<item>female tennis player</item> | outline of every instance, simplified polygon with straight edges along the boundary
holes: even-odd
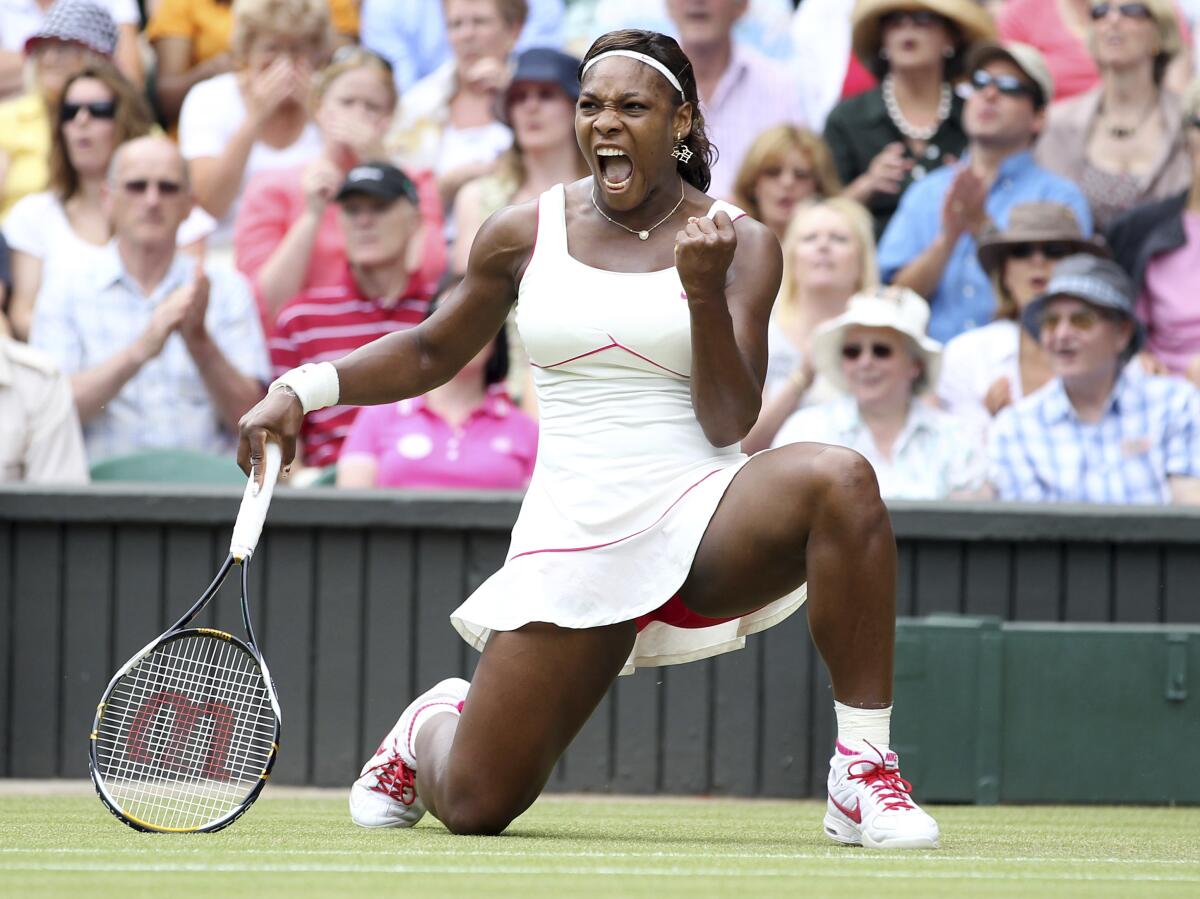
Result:
[[[833,840],[876,847],[927,848],[938,845],[938,825],[914,803],[888,746],[893,666],[895,543],[870,465],[852,451],[812,444],[791,445],[746,457],[737,447],[758,416],[767,359],[767,319],[782,276],[780,247],[768,228],[705,194],[713,152],[704,132],[693,69],[674,39],[652,32],[625,30],[599,37],[582,64],[575,133],[592,175],[492,215],[475,239],[464,281],[438,312],[417,328],[386,336],[337,361],[292,369],[241,422],[240,465],[260,471],[265,440],[278,440],[289,461],[304,413],[337,403],[380,404],[422,394],[445,382],[492,339],[517,301],[517,323],[534,367],[541,422],[540,451],[504,565],[452,614],[452,625],[483,654],[473,681],[444,680],[407,708],[351,789],[351,815],[359,825],[411,827],[428,810],[455,834],[499,834],[536,799],[560,756],[623,669],[689,661],[741,647],[745,636],[783,620],[808,596],[810,632],[832,676],[838,725],[824,829]]]

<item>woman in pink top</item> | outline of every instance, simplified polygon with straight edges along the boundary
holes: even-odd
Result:
[[[496,338],[446,383],[421,397],[361,409],[343,446],[337,466],[337,485],[343,487],[389,487],[419,489],[525,489],[532,473],[536,456],[538,423],[515,406],[503,388],[508,372],[507,332],[503,327]]]
[[[269,325],[287,301],[302,291],[335,283],[345,266],[344,240],[332,199],[349,170],[361,162],[386,159],[381,140],[391,124],[397,98],[390,65],[379,56],[358,47],[341,49],[316,80],[314,117],[323,145],[323,153],[306,165],[265,172],[251,180],[240,207],[235,226],[236,266],[253,282],[265,322]],[[419,257],[411,260],[410,271],[419,276],[414,284],[424,299],[431,296],[445,267],[446,253],[442,235],[442,212],[435,180],[429,172],[408,172],[417,187],[425,235]]]

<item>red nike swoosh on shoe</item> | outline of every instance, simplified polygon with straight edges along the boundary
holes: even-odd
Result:
[[[856,824],[861,824],[861,803],[856,804],[856,807],[852,810],[842,805],[829,793],[829,800],[839,811]]]

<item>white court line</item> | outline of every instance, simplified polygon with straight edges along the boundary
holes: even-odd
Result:
[[[403,848],[404,855],[422,857],[468,857],[546,859],[550,860],[563,858],[628,860],[649,859],[702,860],[829,861],[859,864],[929,862],[942,863],[1053,864],[1168,865],[1187,865],[1200,867],[1200,859],[1148,859],[1101,857],[1056,857],[966,856],[946,854],[944,850],[918,850],[887,854],[854,848],[834,848],[824,852],[798,853],[757,853],[669,852],[559,851],[543,852],[492,850],[444,850]],[[0,847],[0,856],[11,854],[142,855],[210,855],[215,851],[210,848],[117,847],[111,848],[62,847],[54,848]],[[290,855],[376,857],[380,847],[357,849],[273,849],[220,847],[217,851],[224,855],[277,857]]]
[[[273,865],[252,866],[224,864],[44,864],[5,864],[0,864],[0,870],[8,871],[62,873],[213,873],[356,874],[360,873],[457,875],[466,876],[598,876],[685,878],[789,878],[794,877],[848,879],[864,877],[916,880],[1039,881],[1071,882],[1200,883],[1200,877],[1150,875],[1146,876],[1058,873],[1035,874],[966,872],[852,871],[831,870],[794,872],[684,868],[661,868],[551,867],[451,866],[396,864],[390,865]]]

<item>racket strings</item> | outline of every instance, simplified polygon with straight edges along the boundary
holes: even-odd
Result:
[[[155,828],[186,830],[201,828],[234,813],[257,786],[274,750],[276,716],[270,693],[257,662],[237,644],[208,635],[188,635],[157,646],[118,680],[107,699],[97,732],[97,761],[105,789],[123,813]]]

